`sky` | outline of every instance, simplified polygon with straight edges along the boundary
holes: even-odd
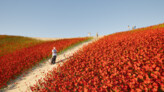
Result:
[[[17,35],[29,37],[49,37],[60,38],[79,37],[83,37],[87,36],[90,31],[92,37],[97,33],[100,35],[106,35],[114,33],[128,30],[128,25],[131,27],[135,25],[136,28],[145,27],[162,23],[164,23],[164,0],[0,0],[0,35]]]

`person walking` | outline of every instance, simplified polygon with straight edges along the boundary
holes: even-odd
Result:
[[[55,64],[56,61],[57,53],[56,47],[53,47],[52,52],[52,57],[51,64]]]
[[[98,31],[96,34],[96,38],[98,38]]]
[[[130,30],[130,26],[128,24],[128,30]]]

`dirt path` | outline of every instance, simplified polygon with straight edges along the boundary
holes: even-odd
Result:
[[[49,38],[37,37],[30,37],[37,40],[48,41],[55,40],[64,39],[62,38]]]
[[[35,84],[38,79],[44,78],[46,73],[56,67],[60,64],[62,64],[65,60],[66,62],[66,58],[68,58],[73,55],[73,53],[77,51],[85,45],[87,45],[87,44],[92,42],[96,40],[94,38],[93,40],[86,42],[83,43],[77,46],[72,48],[57,56],[56,64],[52,65],[48,62],[50,61],[48,60],[44,63],[42,63],[28,71],[28,73],[25,73],[23,74],[18,78],[8,85],[8,87],[4,88],[6,89],[0,90],[0,92],[2,91],[3,92],[31,92],[30,88],[28,87]]]

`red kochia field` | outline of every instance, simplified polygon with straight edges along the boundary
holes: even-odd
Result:
[[[43,59],[46,58],[51,55],[51,51],[54,45],[58,51],[59,52],[64,49],[74,44],[88,39],[89,38],[73,38],[71,39],[63,39],[55,41],[43,42],[41,43],[30,47],[24,48],[18,51],[12,52],[14,53],[4,55],[0,57],[0,88],[5,85],[8,81],[17,77],[17,75],[18,75],[34,65],[35,64],[39,62]]]
[[[80,51],[76,54],[62,66],[55,69],[50,73],[48,73],[46,78],[44,78],[45,83],[40,80],[37,84],[30,88],[32,91],[47,92],[54,92],[52,91],[61,92],[68,92],[73,91],[82,92],[80,91],[89,92],[100,92],[117,91],[128,92],[126,91],[139,92],[144,91],[146,92],[151,91],[155,92],[156,91],[164,91],[164,48],[164,24],[153,26],[134,30],[125,32],[116,33],[105,37],[85,47]]]

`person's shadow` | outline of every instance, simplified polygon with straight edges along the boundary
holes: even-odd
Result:
[[[66,58],[65,56],[65,59],[63,59],[57,62],[55,62],[55,64],[63,62],[72,58],[74,56],[70,56]]]

